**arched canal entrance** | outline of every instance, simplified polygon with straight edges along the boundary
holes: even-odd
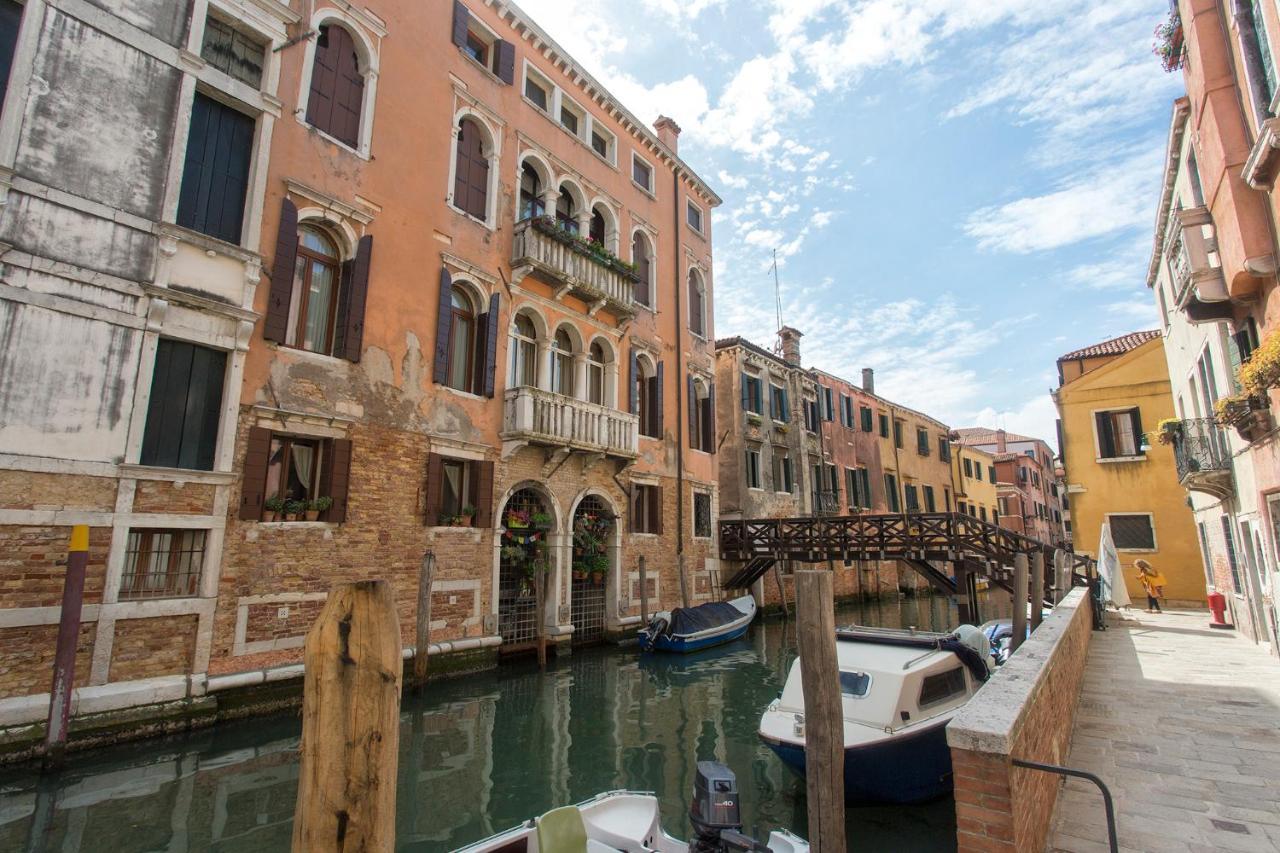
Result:
[[[537,638],[538,610],[537,582],[540,575],[545,585],[553,561],[548,537],[554,525],[554,518],[545,499],[534,489],[526,487],[514,492],[507,501],[501,516],[501,542],[499,556],[498,622],[504,648],[532,644]]]
[[[614,561],[615,516],[605,502],[595,495],[587,495],[574,511],[571,572],[571,620],[574,627],[573,640],[575,645],[600,642],[604,639],[607,591]]]

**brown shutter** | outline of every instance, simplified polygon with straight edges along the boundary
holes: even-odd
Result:
[[[317,36],[307,106],[306,123],[330,133],[334,104],[334,94],[337,87],[337,68],[334,58],[335,53],[332,49],[332,42],[335,34],[343,32],[341,27],[330,24],[321,27]]]
[[[343,357],[346,351],[346,346],[348,327],[347,319],[349,315],[350,305],[351,282],[355,263],[353,259],[342,262],[340,266],[338,297],[336,301],[336,316],[333,340],[333,347],[332,354],[337,357]]]
[[[633,414],[639,415],[639,406],[638,383],[639,374],[638,359],[638,353],[634,348],[630,350],[629,377],[628,379],[629,395],[629,412]]]
[[[438,311],[433,380],[438,384],[446,384],[448,376],[448,365],[452,312],[451,288],[452,284],[451,275],[447,269],[442,267],[440,273],[440,287],[438,295]]]
[[[662,534],[663,530],[663,490],[662,486],[651,486],[648,492],[651,499],[651,504],[650,508],[653,525],[651,532],[658,534]]]
[[[241,488],[241,499],[238,516],[241,520],[254,521],[260,520],[264,509],[267,468],[268,468],[272,433],[267,428],[251,427],[248,433]]]
[[[655,433],[657,437],[662,437],[664,432],[664,409],[663,394],[664,378],[663,363],[659,361],[656,368],[656,374],[654,378],[655,392],[651,396],[654,408],[654,417],[652,422],[656,425]]]
[[[270,290],[263,335],[265,339],[281,343],[286,341],[289,311],[297,252],[298,232],[297,208],[290,199],[284,198],[282,203],[271,276]]]
[[[333,501],[331,508],[326,512],[324,520],[333,523],[342,523],[347,519],[349,481],[352,452],[352,441],[344,439],[332,439],[327,442],[324,463],[320,477],[319,489],[321,494],[330,496]]]
[[[630,483],[627,497],[628,513],[628,531],[632,533],[637,532],[637,510],[638,486],[634,483]]]
[[[482,221],[486,219],[489,163],[484,154],[482,136],[475,122],[469,119],[464,119],[458,123],[455,165],[454,206]]]
[[[693,375],[687,375],[688,420],[689,438],[689,446],[698,450],[701,437],[698,433],[697,407],[698,403]]]
[[[475,526],[479,528],[491,527],[493,522],[493,491],[495,471],[495,463],[491,461],[474,462],[476,490],[474,502],[476,509]]]
[[[484,396],[491,398],[495,395],[496,377],[496,365],[497,357],[496,352],[499,333],[499,322],[500,296],[496,293],[491,295],[487,317],[484,356],[483,390]]]
[[[704,432],[704,449],[708,452],[713,453],[717,451],[716,438],[715,415],[716,407],[715,382],[709,383],[708,397],[705,403],[706,409],[702,424]]]
[[[459,47],[464,47],[467,39],[467,32],[470,20],[470,13],[464,4],[455,0],[453,5],[452,38],[453,43]]]
[[[515,57],[514,46],[511,42],[500,40],[496,43],[497,63],[496,73],[503,82],[509,85],[513,84],[514,76],[514,65]]]
[[[442,457],[435,453],[429,453],[427,465],[426,490],[424,522],[426,526],[437,526],[440,509],[442,488]]]
[[[342,295],[344,303],[347,307],[341,326],[343,330],[341,348],[335,346],[335,354],[343,357],[352,362],[359,362],[362,352],[363,333],[373,239],[372,235],[365,234],[358,242],[356,255],[351,265],[347,293]]]
[[[354,37],[342,25],[330,24],[322,27],[315,50],[306,119],[308,123],[354,149],[358,145],[360,116],[362,108],[364,79],[360,72]]]

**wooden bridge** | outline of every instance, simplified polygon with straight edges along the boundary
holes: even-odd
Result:
[[[833,561],[895,560],[908,564],[941,592],[958,597],[963,621],[978,620],[976,578],[985,577],[993,584],[1012,592],[1013,563],[1017,554],[1044,556],[1046,598],[1051,605],[1073,582],[1085,582],[1095,566],[1093,559],[1047,544],[989,522],[958,513],[911,513],[720,521],[720,558],[744,564],[722,584],[727,589],[748,588],[780,559],[810,563]],[[950,563],[951,573],[938,568],[937,563]]]

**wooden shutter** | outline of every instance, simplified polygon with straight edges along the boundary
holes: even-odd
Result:
[[[1115,445],[1109,413],[1105,412],[1098,412],[1095,416],[1096,428],[1098,433],[1100,454],[1102,458],[1111,458],[1115,456]]]
[[[750,377],[745,372],[741,374],[741,408],[745,411],[750,411],[750,396],[749,389]]]
[[[779,414],[781,415],[780,419],[784,422],[789,422],[790,418],[790,413],[789,398],[787,390],[784,386],[781,390],[781,404],[782,410]]]
[[[716,439],[715,414],[716,410],[715,393],[715,382],[709,383],[708,397],[705,402],[706,410],[702,420],[704,450],[713,454],[717,450]]]
[[[459,47],[465,47],[467,39],[467,33],[470,21],[470,13],[464,4],[455,0],[453,5],[452,38],[453,43]]]
[[[350,468],[352,455],[352,441],[344,439],[331,439],[326,442],[324,464],[321,472],[319,488],[321,495],[327,495],[333,499],[332,507],[325,513],[324,521],[336,523],[345,522],[347,515]]]
[[[476,123],[470,119],[464,119],[458,124],[455,163],[454,205],[465,212],[482,221],[486,219],[489,164],[484,154],[482,136]]]
[[[637,501],[639,493],[639,487],[634,483],[630,483],[628,487],[627,501],[628,507],[628,521],[627,526],[628,532],[634,533],[637,532]]]
[[[239,515],[240,520],[256,521],[261,519],[264,507],[267,470],[269,462],[272,432],[265,428],[251,427],[247,435],[245,460],[242,475]]]
[[[321,27],[315,50],[306,118],[308,123],[352,148],[358,147],[360,116],[362,108],[364,79],[360,72],[354,37],[344,27],[337,24],[328,24]]]
[[[436,384],[446,384],[448,377],[448,365],[452,319],[451,276],[447,268],[442,267],[440,271],[438,301],[438,311],[433,378]]]
[[[660,534],[663,532],[663,511],[662,487],[657,485],[649,487],[647,491],[650,501],[650,510],[651,528],[649,532]]]
[[[426,487],[424,522],[425,526],[437,526],[442,493],[442,457],[435,453],[429,453],[427,464]]]
[[[664,411],[663,392],[664,380],[663,363],[659,361],[656,367],[656,374],[653,378],[654,390],[650,397],[653,408],[653,415],[651,422],[655,427],[655,437],[662,437],[664,432]]]
[[[491,398],[495,395],[496,379],[496,364],[497,360],[496,351],[499,333],[499,320],[500,298],[498,293],[491,294],[485,325],[483,392],[484,396]]]
[[[493,491],[495,471],[495,463],[491,461],[481,461],[473,463],[473,469],[475,473],[474,481],[476,485],[474,504],[476,508],[475,527],[484,528],[492,526],[493,520]]]
[[[286,197],[282,202],[280,219],[274,253],[269,296],[263,335],[265,339],[281,343],[285,342],[288,330],[288,319],[297,252],[298,234],[298,222],[296,205]]]
[[[638,353],[634,348],[630,352],[629,377],[629,410],[631,414],[639,415],[639,399],[638,386],[639,376]]]
[[[359,362],[362,352],[363,334],[373,239],[372,235],[365,234],[358,242],[356,256],[348,265],[344,264],[345,291],[340,295],[340,305],[344,306],[338,324],[339,331],[335,345],[335,354],[352,362]]]
[[[689,444],[690,448],[699,449],[700,435],[699,436],[697,411],[698,401],[693,375],[687,375],[688,420]]]
[[[1140,410],[1138,407],[1134,407],[1130,412],[1132,420],[1132,428],[1134,435],[1135,452],[1139,454],[1143,453],[1142,447],[1143,435],[1142,424]],[[1046,479],[1051,475],[1046,474]]]
[[[689,278],[689,303],[690,327],[692,331],[701,334],[703,328],[702,321],[703,309],[701,295],[692,276]]]
[[[226,352],[163,338],[158,345],[140,460],[142,464],[202,470],[213,470],[225,372]]]
[[[234,244],[240,243],[255,123],[249,116],[197,92],[194,97],[177,213],[177,224]]]
[[[495,47],[497,56],[496,74],[506,85],[512,85],[514,78],[514,69],[515,53],[513,44],[504,40],[498,40]]]

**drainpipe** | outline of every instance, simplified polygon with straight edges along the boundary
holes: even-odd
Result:
[[[680,193],[681,171],[678,165],[673,167],[673,229],[674,241],[673,260],[675,276],[675,337],[677,390],[675,395],[677,408],[676,429],[677,499],[676,513],[677,559],[679,580],[684,608],[690,606],[688,584],[685,567],[684,538],[684,431],[685,421],[683,404],[687,383],[679,380],[684,379],[683,362],[683,340],[684,334],[681,303],[682,299],[680,252]]]
[[[890,404],[890,439],[894,448],[895,490],[899,499],[899,510],[901,515],[907,516],[907,509],[905,504],[904,477],[900,467],[896,411],[896,407]]]

